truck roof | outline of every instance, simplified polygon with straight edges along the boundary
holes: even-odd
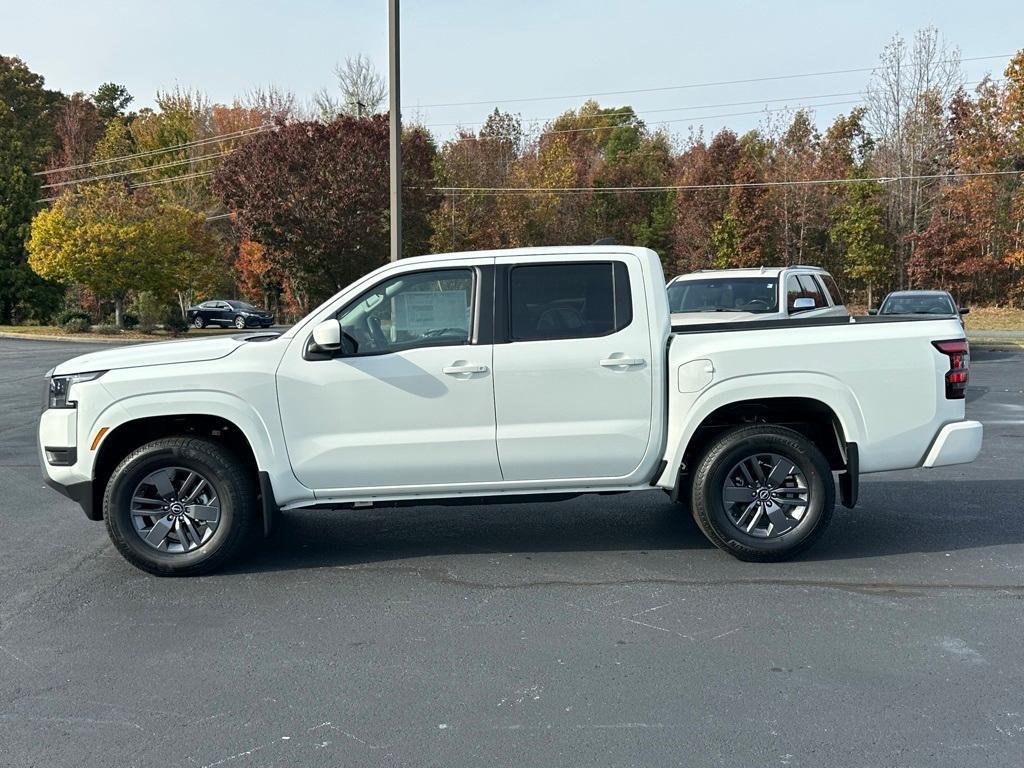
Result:
[[[588,245],[586,246],[547,246],[506,249],[479,250],[422,255],[403,258],[402,262],[411,261],[424,262],[456,259],[463,258],[478,258],[482,256],[512,256],[563,255],[601,255],[629,253],[642,257],[646,254],[653,253],[645,247],[613,245]]]
[[[723,278],[730,277],[765,277],[778,278],[781,273],[786,270],[800,270],[820,272],[826,272],[822,267],[803,265],[793,265],[785,267],[774,267],[740,268],[713,270],[709,269],[679,275],[673,278],[671,282],[686,280]]]

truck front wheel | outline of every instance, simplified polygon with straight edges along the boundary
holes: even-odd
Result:
[[[198,575],[214,570],[234,555],[245,542],[256,511],[256,495],[252,475],[235,454],[222,445],[209,440],[187,437],[157,439],[134,450],[121,461],[110,477],[104,494],[104,515],[112,542],[127,560],[141,569],[157,575]]]
[[[785,560],[810,547],[825,530],[833,514],[835,499],[834,479],[827,460],[818,448],[802,434],[789,428],[766,425],[756,425],[728,431],[714,440],[698,463],[692,482],[691,507],[695,520],[705,534],[715,545],[742,560],[764,562]]]

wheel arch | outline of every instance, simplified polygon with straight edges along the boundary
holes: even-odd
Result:
[[[847,447],[862,442],[864,434],[864,420],[858,403],[851,390],[833,378],[819,374],[811,374],[797,382],[778,375],[769,374],[728,380],[705,390],[684,413],[682,419],[673,418],[670,424],[666,468],[656,484],[667,489],[676,489],[687,462],[723,430],[744,424],[773,423],[794,428],[817,444],[836,471],[844,471],[850,463]]]
[[[279,509],[270,475],[265,471],[267,457],[260,452],[269,442],[269,435],[260,432],[242,420],[210,409],[169,413],[143,413],[125,418],[107,430],[99,441],[92,464],[93,519],[101,519],[103,494],[110,476],[123,458],[136,448],[157,439],[174,436],[189,436],[202,437],[222,444],[240,458],[250,472],[255,491],[260,495],[264,529],[268,534]]]

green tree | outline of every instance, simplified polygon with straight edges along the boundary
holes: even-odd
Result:
[[[99,86],[91,96],[91,100],[95,106],[101,119],[106,122],[116,118],[123,117],[125,108],[134,100],[125,86],[111,82],[107,82]]]
[[[28,246],[30,267],[44,277],[62,282],[78,284],[115,303],[115,323],[121,327],[125,301],[130,291],[149,291],[165,296],[181,286],[182,264],[192,263],[191,253],[206,248],[196,231],[201,227],[201,216],[143,193],[130,194],[120,185],[94,185],[60,198],[52,208],[41,211],[33,221]]]
[[[0,323],[8,323],[23,317],[34,316],[40,319],[55,309],[61,296],[58,288],[39,279],[27,266],[25,244],[39,191],[40,183],[34,173],[42,169],[55,144],[54,117],[63,100],[59,93],[45,89],[43,77],[30,71],[21,59],[0,56]]]
[[[883,194],[876,183],[856,183],[848,190],[846,202],[838,208],[830,233],[833,243],[845,253],[846,274],[866,286],[868,303],[872,306],[875,287],[884,286],[893,278],[894,266],[885,228],[885,214],[881,201]]]

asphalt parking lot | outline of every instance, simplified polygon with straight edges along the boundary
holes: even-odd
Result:
[[[975,465],[865,477],[859,509],[840,511],[822,542],[797,562],[775,565],[743,564],[710,547],[685,515],[657,492],[550,504],[285,514],[279,535],[224,573],[192,580],[155,579],[126,565],[108,543],[103,525],[89,522],[74,504],[44,486],[36,461],[34,431],[42,395],[40,376],[55,363],[99,346],[0,338],[0,765],[25,766],[599,766],[1020,766],[1024,753],[1024,353],[977,352],[967,414],[986,423],[985,452]]]

